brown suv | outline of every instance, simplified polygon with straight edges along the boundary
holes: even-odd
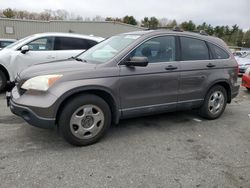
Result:
[[[93,143],[100,139],[111,123],[118,123],[120,119],[179,110],[198,108],[201,116],[210,119],[216,119],[222,114],[227,104],[238,94],[239,86],[237,82],[237,64],[233,56],[223,41],[217,38],[202,34],[174,31],[159,30],[155,31],[148,31],[128,33],[113,36],[74,58],[54,63],[35,65],[22,72],[17,78],[16,86],[7,97],[12,112],[21,117],[29,123],[35,126],[45,128],[51,128],[58,126],[67,141],[75,145],[85,145]]]

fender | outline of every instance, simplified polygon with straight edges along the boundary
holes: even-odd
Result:
[[[230,82],[226,79],[220,79],[216,80],[210,83],[207,88],[204,94],[204,100],[208,92],[213,86],[219,84],[220,86],[222,82],[223,83],[226,84],[228,88],[225,88],[227,92],[228,102],[229,104],[231,101],[231,93],[232,87]]]
[[[90,86],[80,86],[76,88],[68,90],[67,92],[60,96],[56,102],[55,111],[55,117],[57,117],[59,115],[61,108],[66,101],[71,97],[82,93],[92,93],[97,95],[102,98],[106,101],[109,101],[108,105],[112,107],[111,108],[113,116],[112,118],[114,123],[117,124],[119,123],[119,120],[121,116],[121,112],[119,111],[120,103],[119,99],[115,98],[111,91],[107,88],[102,86],[92,85]],[[111,98],[109,99],[106,97],[108,96],[103,96],[102,93],[109,96]],[[110,104],[110,100],[112,100],[112,104]]]

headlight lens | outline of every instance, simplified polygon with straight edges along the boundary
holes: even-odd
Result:
[[[62,77],[62,75],[42,75],[44,76],[40,76],[34,77],[26,81],[21,87],[22,89],[29,90],[31,89],[34,90],[47,91],[56,81]]]

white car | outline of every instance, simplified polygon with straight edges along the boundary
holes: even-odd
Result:
[[[250,53],[250,51],[236,51],[232,53],[234,54],[233,55],[236,57],[241,57],[249,53]]]
[[[17,39],[0,39],[0,50],[5,47],[17,41],[15,40]]]
[[[8,81],[13,82],[17,74],[24,69],[35,64],[65,59],[73,57],[90,48],[105,39],[101,37],[99,37],[68,33],[41,33],[39,34],[35,34],[22,39],[4,48],[0,52],[0,92],[4,89]]]
[[[244,74],[247,68],[250,67],[250,53],[248,54],[246,54],[241,57],[236,58],[237,63],[238,61],[239,69],[239,75],[240,75]]]

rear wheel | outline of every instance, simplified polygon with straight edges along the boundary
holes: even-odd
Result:
[[[7,79],[6,76],[3,71],[0,70],[0,92],[2,92],[5,88],[7,83]]]
[[[111,112],[109,107],[107,103],[101,98],[95,95],[79,95],[73,99],[68,102],[64,107],[59,119],[59,129],[61,130],[62,134],[66,141],[73,145],[82,146],[92,144],[96,142],[103,136],[105,132],[111,124]]]
[[[200,110],[200,115],[205,118],[210,120],[215,119],[221,116],[225,109],[227,102],[227,94],[225,88],[219,85],[216,85],[209,90],[206,96],[203,104]]]

